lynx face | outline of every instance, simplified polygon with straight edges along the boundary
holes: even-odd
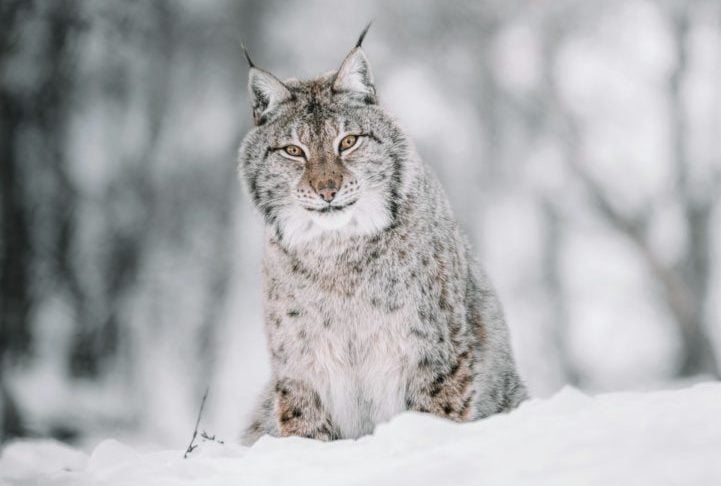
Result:
[[[402,160],[407,147],[406,139],[391,118],[377,106],[371,71],[364,53],[359,46],[351,51],[337,72],[331,72],[309,81],[289,80],[282,82],[273,75],[252,66],[249,75],[249,90],[253,104],[253,113],[256,126],[247,135],[240,149],[240,168],[254,202],[281,240],[290,246],[328,235],[343,237],[376,233],[393,224],[403,180]]]

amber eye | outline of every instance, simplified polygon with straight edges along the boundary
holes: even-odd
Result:
[[[346,150],[352,147],[357,143],[358,137],[355,135],[346,135],[341,141],[339,145],[339,150],[342,151]]]
[[[290,155],[296,157],[302,157],[303,155],[303,150],[299,147],[295,145],[289,145],[285,147],[284,148],[285,152]]]

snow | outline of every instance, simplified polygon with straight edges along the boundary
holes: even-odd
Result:
[[[424,414],[406,413],[379,427],[374,434],[357,440],[326,443],[300,438],[263,438],[251,448],[205,441],[184,461],[183,450],[139,452],[115,440],[102,441],[89,455],[53,441],[17,441],[5,446],[0,459],[0,484],[45,485],[260,485],[309,484],[318,485],[448,485],[482,484],[487,485],[709,485],[721,485],[721,383],[714,382],[677,390],[649,392],[625,392],[589,396],[568,387],[547,400],[531,399],[514,412],[472,423],[458,424]]]

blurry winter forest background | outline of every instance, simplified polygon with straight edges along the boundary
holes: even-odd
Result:
[[[721,8],[720,0],[374,1],[202,1],[0,0],[0,428],[3,436],[52,436],[87,446],[107,435],[138,443],[182,447],[189,438],[201,396],[211,387],[202,429],[233,441],[268,373],[260,306],[259,271],[262,225],[235,177],[235,151],[251,120],[240,39],[248,45],[257,64],[284,78],[310,76],[336,68],[369,18],[376,19],[364,45],[373,66],[381,102],[394,113],[415,140],[421,156],[437,170],[460,219],[504,301],[518,363],[533,395],[547,396],[568,382],[589,391],[658,388],[700,378],[718,378],[721,347]]]

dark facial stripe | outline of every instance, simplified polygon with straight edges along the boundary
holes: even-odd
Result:
[[[367,136],[380,145],[384,144],[383,143],[375,134],[373,131],[370,131]]]
[[[390,228],[394,228],[398,223],[397,218],[399,210],[400,197],[399,192],[401,181],[402,162],[401,157],[394,153],[390,155],[392,163],[392,174],[390,180],[390,188],[389,209],[391,217],[391,223]]]
[[[259,206],[261,202],[260,194],[258,190],[257,183],[257,174],[254,172],[247,174],[248,183],[250,192],[253,199],[256,205]]]

